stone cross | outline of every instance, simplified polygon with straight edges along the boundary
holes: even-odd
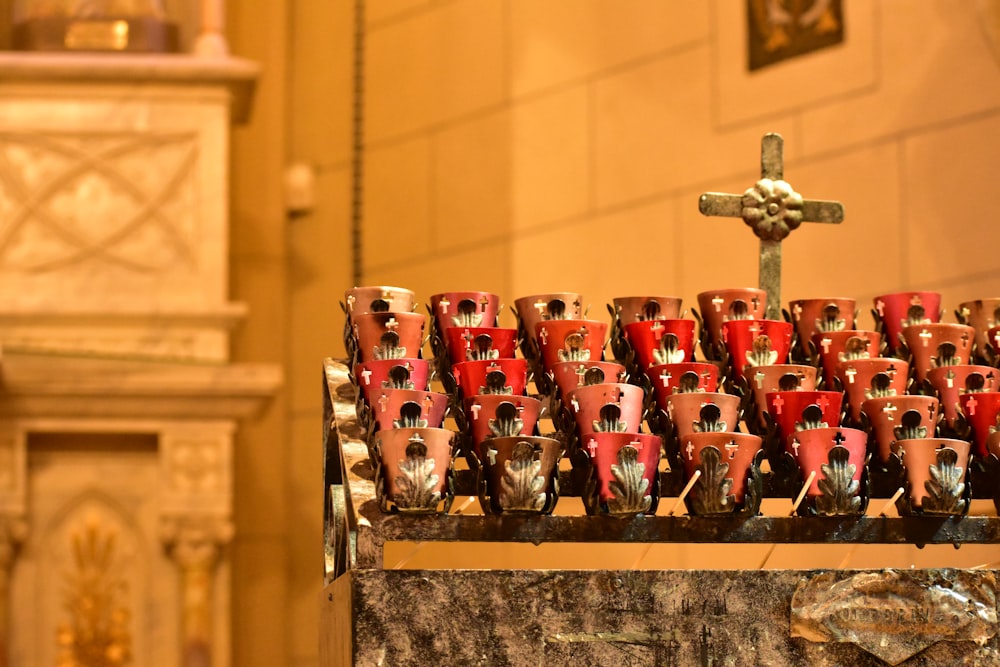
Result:
[[[711,193],[702,194],[699,201],[699,211],[706,216],[738,217],[751,227],[760,240],[759,287],[767,293],[766,319],[781,320],[781,241],[803,222],[841,223],[843,219],[843,205],[835,201],[804,200],[783,178],[783,139],[781,135],[772,133],[763,136],[761,151],[761,179],[742,195]]]

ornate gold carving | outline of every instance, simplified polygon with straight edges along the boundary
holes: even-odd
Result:
[[[132,664],[132,639],[130,633],[131,614],[122,599],[127,594],[128,584],[118,573],[117,560],[117,531],[105,530],[95,521],[88,521],[81,531],[73,531],[71,538],[74,570],[67,573],[64,606],[70,617],[69,621],[60,624],[57,630],[58,653],[56,667],[121,667]]]
[[[134,272],[149,273],[176,270],[177,264],[195,265],[196,182],[195,171],[198,158],[196,138],[193,134],[26,134],[0,133],[0,208],[9,211],[0,223],[0,263],[4,268],[35,273],[60,271],[76,265],[108,264]]]

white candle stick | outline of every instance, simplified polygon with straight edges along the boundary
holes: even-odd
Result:
[[[900,486],[893,495],[885,504],[877,515],[878,516],[885,517],[887,512],[890,507],[894,505],[904,492],[904,488]]]
[[[815,479],[816,475],[816,471],[812,471],[809,475],[793,504],[791,511],[789,515],[794,516],[800,504],[801,504],[805,497],[809,488]]]
[[[701,470],[696,470],[688,482],[683,489],[677,500],[667,516],[671,516],[679,509],[685,498],[691,490],[701,475]]]

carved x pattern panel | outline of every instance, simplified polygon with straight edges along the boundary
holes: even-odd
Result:
[[[129,272],[156,273],[180,263],[195,266],[198,216],[197,137],[192,133],[0,133],[0,269],[30,273],[44,273],[83,268],[98,270],[111,265]]]

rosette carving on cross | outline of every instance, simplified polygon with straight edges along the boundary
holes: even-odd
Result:
[[[787,237],[791,231],[799,227],[803,220],[803,199],[785,180],[773,180],[769,178],[763,178],[745,192],[742,198],[742,220],[751,227],[758,238],[778,242]]]
[[[766,319],[777,320],[781,318],[780,280],[781,276],[781,242],[803,222],[840,223],[843,219],[843,207],[839,202],[831,201],[805,200],[783,178],[783,137],[774,133],[763,136],[761,147],[761,179],[742,195],[719,193],[703,193],[699,201],[699,210],[703,215],[742,218],[760,240],[759,287],[767,292]]]

